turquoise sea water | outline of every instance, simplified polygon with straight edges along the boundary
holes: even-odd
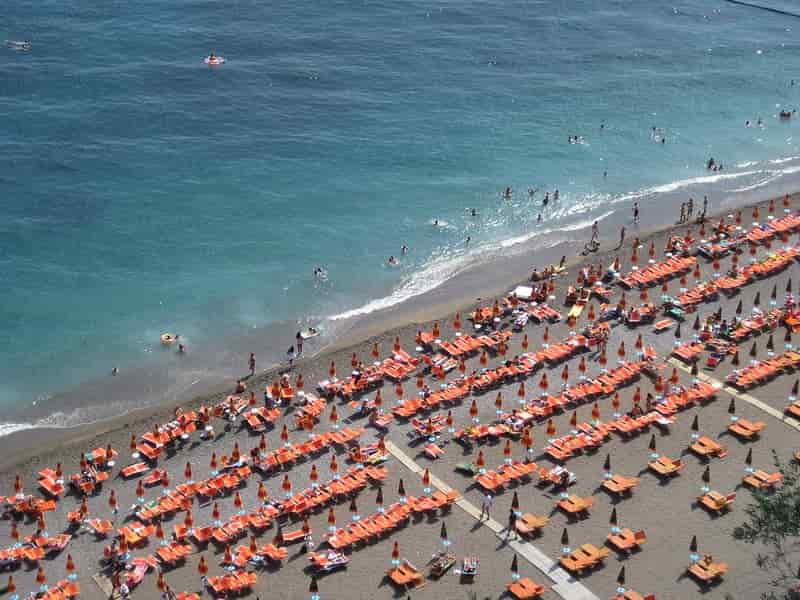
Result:
[[[282,355],[299,320],[333,333],[341,317],[366,313],[424,292],[487,255],[534,245],[542,231],[567,238],[597,217],[620,220],[636,199],[650,220],[664,220],[687,195],[711,194],[712,203],[796,189],[793,173],[798,170],[797,124],[777,121],[777,110],[800,103],[799,19],[714,1],[419,1],[223,3],[191,0],[92,3],[9,0],[4,6],[0,38],[33,40],[32,52],[0,51],[0,420],[20,421],[36,401],[39,417],[57,392],[142,362],[171,360],[157,344],[161,331],[179,331],[207,362],[223,355],[245,331],[281,331],[269,343]],[[702,166],[710,155],[726,165],[723,174],[708,174]],[[211,69],[202,63],[210,50],[227,58],[225,66]],[[560,200],[541,210],[542,192],[559,188]],[[385,264],[405,243],[411,248],[397,268]],[[316,264],[326,267],[330,280],[318,283],[311,274]],[[662,129],[668,143],[653,141],[652,126]],[[499,198],[506,185],[515,189],[511,202]],[[568,144],[568,135],[583,135],[584,144]],[[790,10],[793,2],[761,2]],[[524,190],[540,188],[532,202]],[[744,127],[760,116],[764,126]]]

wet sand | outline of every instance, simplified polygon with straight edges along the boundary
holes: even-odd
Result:
[[[768,576],[755,565],[756,548],[732,541],[731,530],[740,523],[751,493],[737,486],[744,472],[744,455],[753,448],[753,466],[770,470],[772,449],[784,460],[790,460],[799,432],[745,402],[736,401],[737,416],[767,422],[767,430],[757,442],[745,444],[727,434],[729,394],[721,391],[715,403],[679,413],[668,435],[655,430],[659,453],[683,458],[687,465],[679,477],[663,485],[646,471],[650,431],[626,442],[616,435],[595,454],[574,458],[566,464],[579,478],[569,492],[596,499],[589,518],[573,523],[554,509],[558,497],[530,482],[508,490],[495,499],[491,514],[504,525],[514,489],[518,491],[522,512],[551,515],[551,522],[532,543],[554,559],[560,555],[562,529],[567,528],[572,548],[588,541],[600,547],[609,531],[609,514],[615,505],[621,526],[646,530],[648,541],[642,550],[628,558],[611,554],[604,567],[580,579],[600,599],[614,595],[619,567],[626,566],[627,586],[658,598],[754,598],[767,588]],[[399,542],[402,556],[422,568],[432,553],[440,548],[439,529],[446,522],[455,555],[479,554],[481,574],[468,585],[451,573],[411,593],[414,598],[500,597],[511,576],[509,569],[513,553],[500,539],[457,506],[447,514],[415,521],[383,540],[353,552],[348,569],[320,579],[321,598],[368,597],[404,597],[384,581],[394,540]],[[109,443],[120,451],[119,466],[127,465],[130,432],[140,434],[172,418],[174,405],[161,405],[74,430],[31,430],[0,439],[0,484],[10,492],[15,473],[23,473],[26,491],[33,492],[37,470],[61,462],[66,474],[76,471],[81,452]],[[348,371],[353,351],[366,361],[375,342],[387,356],[396,336],[407,351],[415,348],[414,336],[438,317],[444,339],[453,338],[452,315],[458,310],[467,329],[466,312],[478,304],[472,299],[440,290],[442,301],[428,304],[413,322],[386,331],[395,322],[391,312],[377,320],[367,340],[344,337],[339,345],[296,365],[306,380],[306,390],[325,378],[332,360],[341,374]],[[454,471],[455,463],[473,461],[480,448],[490,469],[502,464],[504,442],[483,444],[469,452],[454,442],[444,443],[445,455],[433,463],[420,454],[420,448],[407,445],[408,424],[395,422],[386,436],[447,484],[459,489],[467,500],[480,507],[482,495],[471,480]],[[711,461],[712,490],[739,493],[731,513],[715,518],[694,504],[706,464],[686,452],[693,415],[698,414],[702,432],[728,447],[728,457]],[[193,442],[158,464],[168,470],[172,484],[182,481],[185,461],[191,461],[197,479],[208,474],[210,454],[229,454],[236,440],[245,452],[259,441],[244,429],[225,433],[212,442]],[[252,597],[308,598],[307,558],[291,545],[289,558],[279,570],[261,572]],[[98,571],[104,543],[83,532],[72,540],[68,550],[77,563],[83,598],[103,597],[90,577]],[[729,564],[730,570],[721,583],[704,590],[684,575],[692,535],[697,535],[701,551]],[[778,284],[780,302],[787,277],[800,281],[796,262],[787,271],[745,287],[740,295],[698,307],[702,318],[719,307],[730,317],[740,297],[748,311],[758,290],[766,308],[773,285]],[[210,563],[212,574],[221,574],[222,549],[196,550],[183,567],[165,573],[174,591],[201,589],[196,563],[202,553]],[[631,349],[638,332],[665,359],[675,343],[674,331],[655,336],[649,326],[633,330],[617,324],[609,342],[609,367],[621,339]],[[108,491],[114,489],[120,501],[119,527],[134,500],[136,483],[113,479],[100,494],[89,498],[90,516],[109,518]],[[603,461],[610,453],[614,473],[642,476],[633,497],[616,502],[600,489]],[[384,493],[387,504],[395,500],[400,477],[410,495],[422,493],[420,479],[391,458]],[[794,379],[787,375],[751,393],[781,411]],[[305,488],[312,463],[327,480],[331,451],[301,463],[288,472],[295,489]],[[79,500],[68,495],[46,519],[51,533],[64,529],[67,510],[74,510]],[[487,287],[484,298],[512,289],[521,276],[516,266],[497,273],[497,285]],[[188,408],[215,404],[232,391],[232,383],[202,394],[184,405]],[[564,287],[574,282],[579,256],[570,261],[570,274],[557,280],[556,307],[563,312]],[[645,396],[653,384],[645,377],[620,392],[623,410],[628,410],[637,385]],[[477,397],[482,423],[495,418],[494,391]],[[240,492],[247,508],[255,507],[259,475],[255,474]],[[545,425],[534,426],[536,462],[549,465],[549,459],[539,456],[546,444]],[[672,229],[642,235],[641,261],[652,239],[660,250]],[[375,489],[368,489],[357,496],[360,515],[375,511]],[[42,563],[52,580],[63,575],[66,553]],[[265,383],[274,381],[280,371],[260,373],[246,383],[260,396]],[[316,542],[327,529],[327,510],[309,517]],[[154,574],[133,592],[132,598],[157,598]],[[21,590],[34,590],[35,570],[22,569],[14,573]],[[520,558],[520,573],[548,586],[548,577]],[[608,266],[617,254],[607,245],[586,260]],[[452,410],[459,427],[469,422],[470,397]],[[544,326],[530,324],[524,329],[534,350],[541,344]],[[196,524],[211,523],[211,503],[192,509]],[[567,338],[569,327],[563,322],[549,327],[550,343]],[[264,479],[271,496],[281,497],[282,473]],[[517,383],[501,387],[508,409],[516,402]],[[553,419],[559,436],[569,430],[570,411]],[[223,519],[234,514],[233,497],[219,499]],[[732,367],[727,360],[708,375],[722,381]],[[350,518],[347,502],[334,509],[340,525]],[[557,387],[562,366],[547,369],[553,392]],[[528,268],[552,262],[539,254],[526,258]],[[602,420],[611,419],[610,397],[600,401]],[[279,446],[280,421],[268,435],[271,448]],[[291,429],[291,415],[287,415],[292,442],[306,440],[307,433]],[[538,374],[526,381],[528,399],[537,392]],[[519,354],[522,335],[513,336],[508,355]],[[386,407],[395,401],[393,386],[383,386]],[[337,398],[336,405],[342,418],[350,415],[352,408]],[[683,325],[682,340],[691,339],[692,314]],[[133,552],[137,556],[152,553],[159,542],[151,540],[149,546]],[[630,240],[619,254],[627,273]],[[589,377],[598,374],[600,366],[588,355]],[[11,544],[8,527],[0,533],[0,548]],[[578,381],[577,359],[570,360],[571,383]],[[163,525],[167,532],[183,519],[181,513]],[[22,535],[33,533],[36,523],[19,524]],[[700,258],[704,279],[713,272],[711,264]],[[480,368],[477,355],[467,360],[467,371]],[[589,420],[590,405],[578,409],[579,420]],[[767,357],[763,339],[757,340],[758,359]],[[408,396],[416,391],[413,378],[403,384]],[[361,443],[376,439],[376,430],[368,428]],[[324,417],[315,431],[328,431],[331,426]],[[666,292],[674,295],[680,286],[676,278]],[[691,383],[691,375],[680,370],[681,383]],[[146,498],[156,498],[161,488],[149,489]],[[514,458],[522,458],[522,448],[514,443]],[[261,542],[272,539],[274,527],[263,534]],[[744,209],[744,227],[750,223],[750,209]],[[628,293],[628,302],[638,302],[638,293]],[[728,257],[721,262],[723,271],[731,265]],[[491,359],[489,367],[502,362],[499,356]],[[783,330],[774,341],[781,348]],[[559,597],[548,589],[544,598]],[[662,293],[653,288],[651,300]],[[578,326],[586,325],[585,312]]]

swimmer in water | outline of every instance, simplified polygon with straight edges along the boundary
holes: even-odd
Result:
[[[546,207],[550,199],[550,197],[549,192],[546,192],[543,201],[543,205]]]
[[[512,189],[510,186],[505,189],[504,196],[507,199],[511,198],[512,194]]]
[[[528,190],[528,194],[532,199],[536,192],[536,189],[529,187]]]
[[[471,211],[471,216],[473,217],[477,217],[478,215],[477,210],[474,208],[472,208]]]
[[[407,254],[409,249],[407,245],[403,244],[401,248],[401,254],[403,255]]]
[[[389,265],[393,266],[398,264],[397,260],[393,255],[391,256],[390,256],[387,262]]]
[[[471,236],[467,236],[465,243],[466,244],[468,245],[469,244],[471,240]]]
[[[438,227],[439,225],[439,221],[438,219],[434,219],[433,225]]]
[[[542,219],[542,216],[540,212],[537,217],[537,223],[541,223]]]
[[[557,188],[554,192],[553,200],[556,201],[559,199],[559,191]]]

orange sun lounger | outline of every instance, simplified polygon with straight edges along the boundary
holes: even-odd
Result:
[[[603,488],[616,496],[620,496],[632,493],[632,490],[639,484],[639,478],[635,477],[626,477],[619,475],[615,475],[610,479],[608,479],[603,482]]]
[[[526,513],[516,520],[515,525],[516,530],[520,535],[527,536],[532,536],[538,534],[550,521],[549,517],[545,516],[539,516],[528,513]]]
[[[419,571],[407,560],[403,560],[401,564],[387,572],[387,576],[394,585],[403,589],[410,587],[419,588],[425,586],[425,576]]]
[[[725,563],[715,563],[710,560],[704,559],[692,564],[687,567],[687,572],[703,584],[708,584],[722,577],[728,570],[728,565]]]
[[[677,475],[684,465],[681,460],[677,459],[678,460],[671,459],[665,456],[662,456],[648,463],[648,468],[661,477],[671,477]]]
[[[729,510],[735,500],[736,496],[736,492],[724,496],[713,490],[697,498],[699,504],[714,514],[720,514],[721,512]]]
[[[768,491],[773,489],[783,481],[783,475],[779,472],[769,474],[761,470],[757,470],[742,479],[742,483],[754,489],[764,491]]]
[[[766,423],[760,421],[752,422],[743,418],[739,418],[728,427],[728,431],[740,438],[747,440],[753,439],[759,435],[762,430],[766,427]]]
[[[609,534],[607,537],[607,543],[617,550],[627,554],[634,550],[639,548],[646,543],[647,539],[645,532],[642,530],[635,532],[627,528],[623,528],[616,534]]]
[[[526,600],[540,597],[545,592],[545,587],[535,582],[528,578],[522,578],[517,581],[507,584],[508,593],[519,600]]]

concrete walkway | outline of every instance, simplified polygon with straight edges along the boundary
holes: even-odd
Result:
[[[538,569],[553,582],[552,590],[566,600],[600,600],[597,596],[563,569],[559,567],[557,562],[553,560],[535,546],[527,542],[519,540],[509,540],[508,545],[511,549]],[[386,450],[409,470],[421,476],[425,469],[418,464],[406,453],[390,441],[385,440]],[[462,496],[456,503],[463,510],[479,521],[481,510]],[[490,518],[482,521],[483,525],[493,531],[498,538],[505,539],[505,528],[495,520]],[[435,476],[431,472],[431,485],[445,493],[454,489]]]
[[[749,394],[743,393],[700,371],[695,377],[699,380],[706,382],[738,399],[739,399],[753,406],[777,419],[787,426],[800,432],[800,422],[787,416],[786,414],[772,407]],[[676,358],[669,358],[668,362],[674,366],[688,373],[691,373],[691,368]]]

